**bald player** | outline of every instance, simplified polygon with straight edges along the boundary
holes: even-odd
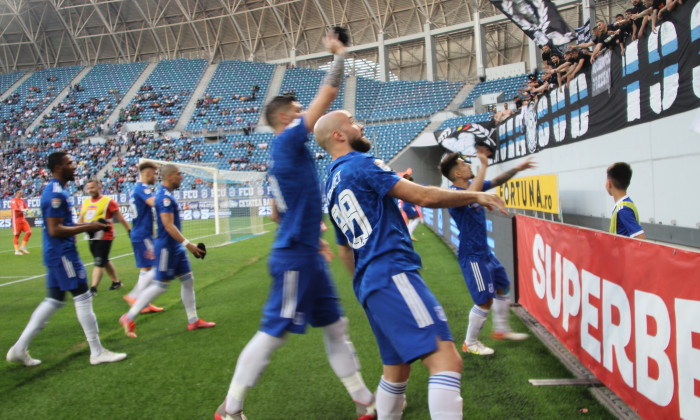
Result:
[[[430,372],[428,395],[430,415],[432,419],[462,419],[461,377],[462,360],[455,347],[444,311],[417,271],[421,266],[421,259],[414,250],[410,236],[394,199],[399,199],[425,207],[438,208],[461,206],[476,202],[488,208],[497,207],[506,214],[505,205],[497,196],[480,192],[454,191],[422,186],[402,178],[377,159],[367,154],[371,147],[370,141],[364,137],[363,128],[348,111],[334,111],[322,117],[314,128],[315,141],[333,157],[326,185],[326,196],[341,258],[350,272],[354,274],[353,283],[356,296],[362,305],[375,335],[384,367],[376,398],[378,419],[401,419],[411,364],[419,358]]]
[[[315,123],[328,109],[337,95],[343,80],[345,47],[331,31],[324,40],[325,47],[334,55],[334,61],[316,96],[306,112],[302,112],[301,104],[291,96],[277,96],[266,107],[266,119],[276,132],[271,151],[272,163],[269,176],[274,198],[273,211],[279,225],[268,261],[272,284],[263,312],[259,330],[248,343],[239,356],[231,383],[224,402],[215,412],[215,420],[246,420],[242,412],[244,400],[249,389],[254,386],[268,364],[273,352],[284,344],[290,333],[303,334],[308,324],[322,329],[329,363],[355,403],[358,420],[368,420],[376,418],[374,410],[374,397],[365,384],[359,371],[359,363],[347,333],[348,325],[321,252],[329,246],[319,238],[322,210],[321,192],[315,162],[306,144]]]
[[[186,311],[188,322],[187,329],[192,330],[215,327],[215,323],[202,320],[197,316],[194,286],[194,278],[188,258],[187,251],[200,258],[207,253],[200,249],[181,234],[181,223],[178,205],[172,192],[180,187],[183,177],[181,172],[177,166],[169,164],[162,167],[162,185],[155,198],[155,206],[158,226],[154,249],[155,259],[157,266],[154,280],[141,292],[129,311],[121,317],[119,321],[128,337],[136,337],[134,320],[152,301],[166,291],[171,280],[178,276],[181,283],[181,298]]]

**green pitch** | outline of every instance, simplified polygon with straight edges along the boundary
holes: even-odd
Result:
[[[44,363],[32,368],[0,362],[0,419],[46,418],[51,419],[210,419],[227,392],[238,354],[256,331],[269,285],[266,262],[272,237],[270,233],[211,250],[204,261],[192,258],[198,311],[201,318],[218,323],[215,329],[189,331],[177,281],[154,303],[167,309],[162,313],[141,315],[136,321],[137,339],[126,338],[117,321],[128,308],[122,298],[135,284],[137,275],[130,244],[119,226],[111,255],[124,288],[108,292],[109,279],[104,277],[94,304],[104,346],[113,351],[129,353],[124,362],[94,366],[89,365],[89,351],[70,299],[29,346],[31,355]],[[489,419],[512,418],[613,418],[584,387],[532,387],[527,379],[568,378],[573,377],[534,336],[522,343],[495,342],[488,337],[491,327],[489,316],[481,341],[497,350],[494,356],[477,357],[465,354],[462,387],[465,418]],[[247,396],[245,411],[249,419],[354,419],[354,405],[327,363],[320,330],[310,329],[307,335],[293,336],[277,353],[256,387]],[[22,331],[31,314],[44,295],[44,268],[41,264],[41,231],[36,228],[28,246],[31,255],[13,256],[11,230],[0,230],[0,320],[2,324],[0,351],[3,357]],[[453,252],[422,224],[418,229],[416,247],[423,260],[422,275],[444,307],[456,340],[461,343],[472,304]],[[351,278],[337,258],[331,265],[350,324],[350,334],[362,364],[362,372],[368,387],[375,389],[381,374],[381,364],[373,335],[352,290]],[[408,387],[405,419],[428,419],[427,370],[416,362]],[[84,240],[79,239],[79,250],[85,264],[92,261]],[[526,329],[513,314],[510,323],[518,332]]]

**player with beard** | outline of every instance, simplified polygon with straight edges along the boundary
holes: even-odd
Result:
[[[172,192],[180,187],[183,177],[181,171],[174,165],[169,164],[162,167],[162,186],[155,196],[155,205],[158,228],[154,248],[155,260],[158,264],[154,281],[140,293],[138,298],[129,311],[120,317],[119,321],[128,337],[136,337],[134,321],[140,312],[146,308],[156,298],[166,291],[170,281],[177,276],[181,283],[181,298],[186,311],[188,322],[188,330],[215,327],[215,323],[202,320],[197,315],[194,285],[194,279],[188,257],[187,251],[191,252],[195,257],[202,258],[206,253],[184,237],[181,232],[181,224],[179,207]]]
[[[430,373],[428,392],[430,414],[433,419],[462,419],[461,379],[462,360],[455,347],[444,311],[417,271],[421,266],[420,258],[413,248],[409,233],[394,198],[431,208],[462,206],[475,202],[490,208],[497,207],[506,214],[504,202],[497,196],[480,192],[453,191],[419,185],[402,178],[374,157],[367,154],[372,144],[363,136],[363,127],[346,111],[334,111],[321,118],[313,129],[317,143],[333,157],[326,186],[326,194],[341,258],[350,272],[354,274],[353,284],[355,293],[365,311],[378,343],[383,365],[383,374],[376,396],[378,418],[397,419],[401,417],[412,362],[420,358]]]
[[[28,366],[38,365],[42,361],[31,358],[27,349],[32,340],[46,325],[53,314],[64,305],[66,290],[72,294],[78,320],[85,334],[90,350],[90,361],[91,365],[120,361],[127,357],[125,353],[113,353],[102,346],[98,333],[98,326],[92,303],[92,295],[88,288],[86,271],[77,250],[74,236],[81,233],[93,233],[105,230],[109,225],[97,222],[75,224],[68,193],[65,189],[67,183],[74,180],[76,165],[72,156],[60,150],[49,155],[47,165],[53,177],[42,192],[40,203],[44,225],[43,232],[43,262],[47,269],[46,282],[47,296],[34,311],[28,323],[17,342],[9,349],[6,358],[9,362],[18,362]]]
[[[334,54],[334,60],[316,96],[304,113],[298,101],[290,96],[277,96],[266,107],[266,117],[276,134],[271,147],[272,164],[268,174],[274,198],[273,217],[279,224],[268,262],[272,283],[264,308],[259,330],[248,343],[239,356],[231,383],[225,401],[216,409],[215,420],[235,420],[246,419],[242,412],[245,397],[250,388],[254,386],[266,367],[273,352],[283,345],[290,334],[304,334],[307,324],[322,329],[327,356],[332,369],[356,404],[357,419],[368,420],[376,418],[374,410],[374,397],[365,384],[360,373],[358,360],[348,336],[348,322],[341,307],[323,255],[329,252],[328,245],[320,237],[322,214],[322,199],[315,161],[306,144],[309,139],[308,135],[318,120],[328,109],[337,95],[344,78],[344,65],[345,47],[333,33],[329,32],[323,41],[327,50]]]
[[[130,235],[131,228],[119,210],[119,206],[115,200],[108,196],[103,195],[101,191],[101,183],[95,179],[91,179],[86,182],[86,187],[89,197],[83,201],[77,223],[106,220],[109,225],[109,229],[86,236],[89,241],[89,249],[94,258],[94,266],[92,274],[92,285],[90,289],[93,296],[97,296],[97,289],[105,270],[113,282],[108,290],[115,290],[121,288],[122,284],[119,280],[114,265],[109,259],[109,255],[115,235],[114,233],[113,218],[121,223]]]
[[[464,352],[479,355],[489,355],[494,353],[493,349],[485,346],[478,340],[478,336],[485,322],[491,307],[494,307],[494,327],[492,338],[518,341],[526,339],[529,335],[511,331],[508,322],[509,310],[510,306],[508,292],[510,282],[503,266],[491,252],[487,242],[486,219],[483,207],[476,202],[466,206],[456,207],[448,209],[460,232],[459,239],[458,260],[466,283],[474,303],[470,313],[466,337],[462,348]],[[529,159],[512,169],[503,173],[492,180],[484,180],[489,158],[492,154],[490,150],[484,146],[477,146],[477,155],[481,163],[478,173],[474,176],[470,164],[465,161],[456,153],[449,154],[441,162],[439,167],[443,175],[454,183],[453,189],[459,191],[485,191],[503,184],[520,171],[535,167],[535,163]]]

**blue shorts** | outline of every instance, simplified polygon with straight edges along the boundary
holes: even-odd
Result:
[[[365,302],[364,308],[378,344],[383,365],[409,364],[421,357],[437,350],[437,338],[446,341],[453,341],[444,310],[416,270],[392,276],[392,281],[388,286],[371,292]]]
[[[404,203],[403,208],[404,211],[408,219],[412,219],[420,216],[417,210],[415,205],[411,203]]]
[[[152,237],[147,237],[142,240],[138,241],[132,241],[132,247],[134,252],[134,256],[136,261],[136,266],[139,268],[146,268],[155,266],[155,253],[154,245]]]
[[[508,289],[510,282],[504,268],[497,258],[490,253],[486,256],[469,256],[467,261],[460,261],[460,264],[466,284],[474,302],[477,305],[483,305],[490,299],[494,298],[496,290],[501,289]]]
[[[180,276],[188,273],[192,271],[187,254],[187,252],[181,245],[173,248],[163,247],[162,248],[156,247],[155,252],[155,259],[158,263],[155,278],[155,280],[162,281],[168,281],[174,279],[175,276]]]
[[[62,291],[76,290],[80,284],[87,285],[87,277],[85,268],[80,259],[70,259],[64,256],[65,257],[61,257],[62,264],[57,266],[47,266],[46,288],[53,288],[57,287]]]
[[[281,337],[285,331],[300,334],[305,332],[307,323],[314,327],[321,327],[329,325],[337,321],[343,314],[338,298],[324,259],[318,252],[296,252],[273,250],[268,260],[268,266],[272,281],[267,300],[263,308],[263,315],[260,326],[260,330],[275,337]]]

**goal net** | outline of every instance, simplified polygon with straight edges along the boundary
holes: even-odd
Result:
[[[180,214],[183,235],[193,242],[203,242],[208,247],[220,246],[263,233],[263,209],[265,200],[263,182],[266,174],[258,172],[218,170],[214,165],[162,161],[142,158],[140,162],[150,162],[159,166],[170,164],[177,166],[184,175],[182,185],[173,194],[180,207]]]

